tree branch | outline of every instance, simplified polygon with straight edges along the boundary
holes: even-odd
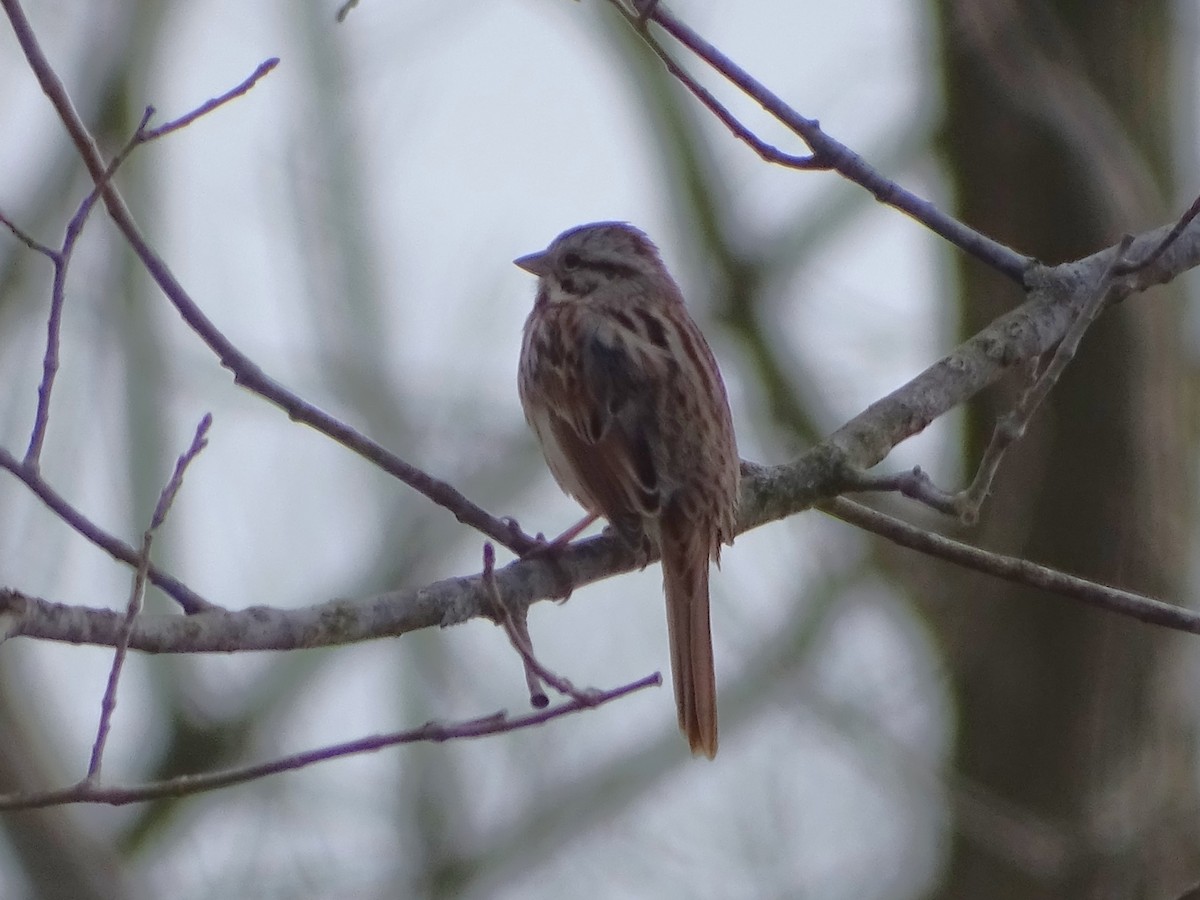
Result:
[[[1062,342],[1079,307],[1106,271],[1113,272],[1109,302],[1171,279],[1200,263],[1200,227],[1195,216],[1137,237],[1127,258],[1144,261],[1128,273],[1113,265],[1120,248],[1112,246],[1078,261],[1053,267],[1038,265],[971,232],[879,176],[849,150],[827,136],[662,9],[654,7],[648,16],[807,141],[819,158],[900,209],[1026,284],[1028,301],[991,324],[895,392],[879,400],[791,464],[768,467],[744,462],[741,531],[788,516],[865,484],[854,476],[883,460],[894,447],[999,378],[1015,365],[1026,365]],[[342,644],[494,615],[487,585],[476,575],[359,599],[336,599],[305,609],[285,611],[262,606],[233,613],[209,608],[185,620],[174,616],[140,616],[130,636],[130,646],[148,652],[199,652],[278,649]],[[234,373],[236,380],[401,478],[478,529],[520,552],[532,541],[509,523],[489,516],[448,485],[431,478],[269,380],[206,319],[139,234],[117,191],[103,181],[105,170],[96,149],[28,29],[17,0],[2,0],[28,57],[99,185],[111,216],[179,312]],[[615,538],[602,537],[571,544],[551,561],[521,560],[493,573],[496,587],[516,611],[540,599],[562,595],[565,576],[574,587],[632,569],[638,563]],[[113,644],[120,632],[121,616],[107,611],[64,606],[11,591],[1,591],[0,616],[7,634],[81,643]],[[32,473],[0,450],[0,464],[26,480],[55,511],[70,510]],[[114,553],[95,533],[94,525],[77,519],[72,524],[128,564],[136,565],[137,553],[121,544]],[[1131,605],[1116,611],[1145,614],[1144,599],[1132,594]]]
[[[116,642],[114,656],[102,701],[100,718],[85,781],[93,785],[98,782],[106,743],[117,701],[117,690],[128,648],[129,637],[137,615],[142,610],[152,545],[155,533],[163,523],[181,486],[185,471],[207,444],[206,435],[212,421],[211,415],[207,414],[201,419],[189,448],[179,457],[171,477],[162,490],[148,526],[143,535],[138,567],[133,580],[123,623]]]
[[[919,528],[845,498],[836,498],[818,505],[821,510],[843,521],[878,535],[900,545],[1006,581],[1041,589],[1050,593],[1077,599],[1089,605],[1150,624],[1200,635],[1200,613],[1166,603],[1144,595],[1103,585],[1067,574],[1026,560],[985,551]]]
[[[96,803],[116,806],[165,798],[176,798],[236,785],[334,759],[376,751],[397,745],[424,742],[437,742],[484,737],[538,726],[567,715],[604,704],[640,690],[661,685],[661,676],[654,674],[610,691],[597,691],[586,700],[570,699],[556,707],[511,718],[503,711],[468,721],[449,724],[430,722],[417,729],[367,737],[248,766],[198,774],[186,775],[136,786],[99,786],[86,781],[68,788],[58,790],[0,795],[0,810],[30,809],[73,803]]]
[[[829,168],[867,190],[880,202],[900,210],[936,233],[1019,284],[1024,285],[1026,273],[1037,262],[974,230],[881,174],[848,147],[822,131],[818,121],[802,116],[755,78],[660,5],[643,12],[628,10],[621,0],[608,0],[631,25],[644,35],[643,23],[647,20],[656,23],[698,58],[762,107],[766,112],[800,138],[812,151],[814,160],[792,168]],[[690,79],[681,77],[681,82],[702,100],[735,135],[757,149],[762,142],[729,114],[723,115],[694,90]],[[673,75],[680,77],[681,68],[652,43],[652,48],[667,64]]]
[[[350,449],[454,514],[457,519],[520,554],[537,546],[536,540],[522,532],[513,521],[492,516],[448,483],[434,477],[412,465],[343,422],[306,401],[271,378],[235,346],[202,311],[140,231],[132,215],[116,188],[108,182],[108,169],[95,142],[72,103],[69,95],[43,52],[18,0],[0,0],[0,6],[6,11],[26,59],[67,130],[91,176],[99,188],[109,216],[160,289],[186,323],[217,356],[222,366],[230,370],[236,383],[284,410],[291,419],[304,423]],[[199,111],[176,120],[185,124],[195,118]],[[200,108],[211,109],[216,100]],[[176,122],[162,128],[174,130]]]
[[[0,446],[0,469],[6,469],[17,478],[65,523],[82,536],[117,560],[136,570],[140,564],[140,553],[131,546],[98,526],[72,505],[48,484],[33,465],[19,461]],[[193,614],[218,608],[178,579],[151,564],[147,570],[149,580],[176,601],[185,612]]]

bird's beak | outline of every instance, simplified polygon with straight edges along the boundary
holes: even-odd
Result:
[[[526,271],[539,277],[547,275],[551,270],[548,257],[549,257],[548,251],[543,251],[516,258],[514,264]]]

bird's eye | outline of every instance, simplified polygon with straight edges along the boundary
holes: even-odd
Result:
[[[562,262],[565,269],[570,270],[575,270],[581,263],[581,259],[578,253],[572,252],[568,252],[563,257]]]

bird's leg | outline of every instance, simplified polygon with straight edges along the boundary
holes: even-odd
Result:
[[[631,514],[609,522],[602,533],[614,536],[632,552],[638,569],[644,569],[655,557],[656,539],[647,528],[648,523],[640,516]]]
[[[597,520],[598,515],[590,513],[551,541],[544,541],[522,555],[523,559],[542,557],[554,554],[564,548],[576,537]]]
[[[537,536],[540,543],[520,555],[522,559],[544,559],[551,563],[563,585],[557,596],[558,602],[564,602],[570,598],[573,588],[571,577],[562,564],[559,556],[560,552],[568,546],[571,541],[594,522],[599,517],[595,514],[589,514],[552,540],[548,542],[540,532]]]

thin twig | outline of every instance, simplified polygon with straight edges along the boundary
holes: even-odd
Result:
[[[937,487],[926,472],[918,465],[908,471],[891,474],[878,474],[847,467],[845,474],[845,493],[870,492],[895,492],[921,503],[939,512],[949,515],[958,515],[958,508],[955,496]]]
[[[48,257],[52,262],[56,259],[57,251],[39,242],[18,226],[4,213],[0,210],[0,223],[6,226],[16,238],[32,250]]]
[[[147,127],[155,111],[153,107],[146,107],[134,133],[119,153],[108,163],[103,172],[68,223],[62,246],[57,252],[38,245],[9,222],[9,227],[29,245],[50,257],[54,265],[50,313],[48,320],[46,349],[43,358],[43,376],[38,388],[38,399],[33,428],[24,459],[27,465],[38,468],[49,422],[51,394],[58,369],[62,311],[65,300],[66,275],[75,245],[92,209],[122,164],[136,148],[185,127],[204,115],[247,92],[279,63],[276,57],[264,62],[247,78],[237,86],[177,119],[153,129]]]
[[[124,620],[116,643],[114,655],[101,705],[101,714],[85,780],[88,785],[98,783],[106,743],[117,701],[117,690],[135,619],[142,608],[152,545],[155,532],[162,525],[181,486],[185,470],[207,444],[207,434],[212,422],[212,414],[205,414],[198,425],[192,441],[188,448],[178,459],[171,477],[161,492],[152,515],[150,524],[143,534],[139,562],[131,589]]]
[[[24,458],[26,464],[37,470],[40,462],[40,456],[49,422],[51,392],[59,366],[59,353],[62,311],[65,299],[65,277],[73,241],[69,232],[62,251],[49,253],[53,266],[50,312],[47,321],[46,348],[43,355],[43,373],[37,391],[37,401],[33,425]]]
[[[143,126],[138,129],[138,144],[147,143],[188,126],[197,119],[209,113],[223,105],[245,94],[276,67],[280,61],[277,57],[272,57],[261,63],[252,74],[235,87],[216,97],[212,98],[186,114],[152,129],[147,129]],[[147,107],[147,113],[153,113],[153,107]]]
[[[130,637],[136,617],[142,608],[153,535],[152,528],[144,531],[140,554],[141,560],[136,570],[127,605],[124,620],[115,645],[113,658],[101,703],[101,713],[84,783],[94,784],[99,781],[104,751],[111,726],[111,721],[116,709],[118,684],[127,654]]]
[[[994,429],[975,476],[967,488],[954,497],[961,521],[970,525],[977,521],[980,508],[988,495],[1007,449],[1024,435],[1029,423],[1076,354],[1084,335],[1108,303],[1117,283],[1117,271],[1126,261],[1126,255],[1135,238],[1126,234],[1119,243],[1110,262],[1093,287],[1046,367],[1021,396],[1013,410],[1001,417]]]
[[[756,102],[770,115],[803,140],[811,148],[816,163],[801,168],[830,168],[869,191],[881,202],[903,212],[1020,285],[1024,286],[1026,273],[1036,261],[970,228],[933,205],[883,176],[847,147],[824,132],[817,121],[803,117],[757,80],[658,3],[647,11],[647,20],[656,23],[724,78]],[[619,0],[608,0],[633,27],[643,33],[642,16],[637,8],[632,12]],[[746,136],[751,131],[739,123],[734,124],[705,101],[705,103],[737,137],[755,146]]]
[[[831,168],[831,164],[815,155],[801,156],[787,153],[764,141],[743,124],[708,90],[675,61],[661,44],[643,26],[653,12],[655,4],[649,4],[636,15],[631,15],[618,5],[624,15],[638,25],[640,37],[662,62],[668,71],[730,130],[733,135],[751,147],[764,161],[799,170],[822,170]]]
[[[61,247],[56,251],[35,242],[10,222],[5,221],[13,232],[28,245],[48,256],[54,265],[50,311],[48,318],[46,348],[43,357],[43,375],[38,387],[38,397],[33,426],[24,459],[26,465],[38,469],[49,422],[51,397],[58,369],[62,313],[65,300],[66,275],[75,246],[92,209],[122,164],[136,148],[187,126],[200,117],[248,91],[278,63],[278,59],[270,59],[260,65],[253,74],[233,89],[175,120],[155,129],[148,129],[148,123],[154,112],[153,106],[146,108],[133,135],[119,153],[113,158],[68,223]]]
[[[380,750],[397,745],[421,742],[438,742],[485,737],[538,726],[564,716],[607,703],[643,689],[661,686],[661,676],[657,673],[609,691],[599,692],[587,702],[570,698],[557,707],[510,718],[503,711],[468,721],[446,725],[431,722],[417,729],[372,736],[284,757],[264,763],[214,772],[183,776],[135,786],[100,786],[83,783],[59,790],[0,795],[0,810],[28,809],[76,803],[94,803],[121,805],[170,797],[176,798],[240,784],[283,772],[293,771],[321,762]]]
[[[58,251],[49,251],[54,267],[51,291],[51,302],[47,325],[46,349],[43,355],[43,374],[37,390],[37,402],[33,426],[24,458],[25,464],[36,470],[40,467],[40,459],[49,423],[51,398],[54,384],[59,367],[59,352],[61,340],[61,327],[67,272],[77,241],[102,189],[112,178],[131,147],[127,148],[108,165],[101,181],[85,197],[68,223],[62,244]],[[139,125],[139,131],[144,125],[149,115],[148,111]]]
[[[1003,580],[1079,600],[1089,605],[1153,625],[1200,635],[1200,613],[1140,594],[1103,585],[1019,558],[988,552],[924,530],[845,498],[836,498],[817,504],[817,508],[839,519],[909,548]]]
[[[100,528],[50,486],[35,468],[24,464],[0,446],[0,468],[8,470],[18,479],[64,522],[89,541],[102,549],[115,559],[136,569],[140,564],[140,554],[133,547]],[[190,615],[219,608],[174,577],[151,564],[148,569],[148,579],[176,601],[184,611]]]
[[[1114,275],[1120,275],[1132,274],[1148,267],[1158,260],[1175,242],[1183,233],[1194,219],[1200,214],[1200,196],[1198,196],[1189,208],[1156,247],[1143,258],[1138,260],[1122,260],[1114,269]]]
[[[207,445],[207,434],[212,424],[212,413],[206,413],[200,420],[189,448],[178,458],[171,477],[161,493],[152,516],[151,529],[156,529],[162,525],[181,486],[186,470],[197,456]]]
[[[485,543],[483,553],[483,570],[481,578],[493,606],[498,623],[503,627],[512,645],[521,657],[530,694],[531,704],[536,708],[544,708],[549,701],[542,688],[543,684],[549,685],[561,694],[582,703],[590,703],[598,695],[594,689],[577,690],[569,681],[545,667],[535,656],[527,623],[527,607],[523,606],[516,612],[505,602],[496,582],[494,569],[495,557],[494,549],[490,543]]]
[[[514,615],[504,602],[495,578],[495,551],[491,542],[485,542],[483,548],[483,569],[481,575],[483,585],[494,607],[496,620],[504,629],[511,643],[521,657],[531,704],[535,709],[543,709],[549,704],[549,699],[544,689],[544,684],[529,660],[532,656],[532,644],[527,625],[527,611],[521,614],[521,620],[525,626],[518,632]]]

